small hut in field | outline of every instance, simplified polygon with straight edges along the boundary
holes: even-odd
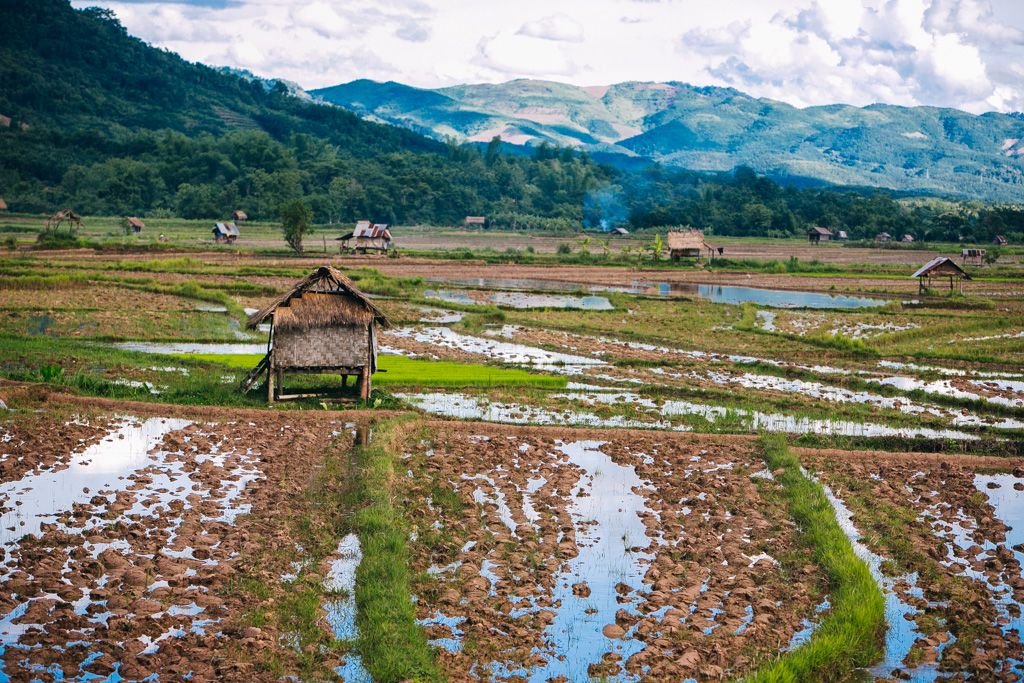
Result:
[[[240,232],[236,224],[232,222],[227,223],[217,222],[213,227],[212,232],[215,242],[231,244],[235,242],[240,237]]]
[[[271,322],[267,355],[242,383],[244,391],[254,384],[263,370],[267,373],[268,401],[302,397],[302,394],[288,395],[283,391],[284,371],[323,374],[340,374],[345,387],[349,375],[358,377],[360,397],[365,400],[370,396],[372,374],[377,368],[377,327],[387,328],[391,325],[384,314],[340,271],[330,266],[321,266],[286,293],[248,319],[248,328],[254,329],[263,322]]]
[[[670,231],[667,235],[667,244],[671,259],[676,261],[682,258],[701,258],[704,254],[710,260],[714,254],[714,248],[705,241],[703,232],[699,230],[683,230],[681,231]]]
[[[487,220],[485,216],[470,216],[466,215],[464,219],[464,227],[469,228],[476,226],[482,229],[487,228]]]
[[[819,226],[814,226],[808,230],[807,235],[810,243],[818,244],[822,241],[828,241],[834,237],[834,234],[827,228]]]
[[[235,210],[232,214],[232,220],[238,222],[242,222],[248,220],[248,217],[245,211],[239,210]]]
[[[917,270],[912,276],[919,279],[919,293],[923,294],[927,289],[931,289],[933,279],[948,278],[950,292],[954,291],[954,281],[958,285],[960,293],[964,291],[963,281],[972,279],[967,273],[950,258],[946,257],[936,257]]]
[[[136,217],[127,217],[126,220],[127,226],[131,232],[138,234],[145,228],[145,224],[140,218]]]
[[[392,242],[392,237],[388,224],[374,224],[367,220],[358,221],[353,231],[337,238],[341,243],[339,249],[340,253],[366,253],[370,251],[387,252]]]

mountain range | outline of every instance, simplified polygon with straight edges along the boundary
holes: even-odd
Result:
[[[364,79],[309,92],[315,97],[337,105],[370,120],[401,126],[436,139],[486,142],[499,135],[504,142],[519,145],[553,144],[599,153],[646,159],[698,171],[726,171],[743,164],[784,183],[882,187],[907,192],[1015,202],[1024,201],[1024,115],[993,113],[977,115],[949,108],[876,104],[864,107],[837,105],[798,108],[779,101],[753,97],[731,88],[699,87],[679,82],[628,82],[594,88],[524,79],[498,84],[474,84],[426,90],[394,82],[381,83]]]

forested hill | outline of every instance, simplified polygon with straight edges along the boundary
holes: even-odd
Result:
[[[263,83],[185,60],[131,37],[109,11],[94,8],[75,10],[64,0],[0,0],[0,114],[11,121],[0,128],[0,193],[16,211],[47,211],[66,204],[84,213],[146,213],[161,211],[191,217],[217,217],[243,206],[253,217],[273,217],[281,203],[298,195],[307,198],[321,220],[366,216],[385,221],[453,222],[468,214],[493,212],[504,193],[507,206],[543,217],[579,217],[583,193],[602,182],[607,173],[585,158],[569,154],[544,160],[524,159],[487,167],[477,151],[437,142],[401,128],[367,122],[338,107],[315,104],[290,96],[285,85],[267,89]]]
[[[362,218],[391,223],[453,225],[467,215],[486,215],[494,226],[574,231],[585,225],[656,227],[689,224],[722,234],[782,236],[801,233],[808,225],[824,225],[863,238],[881,230],[931,239],[989,239],[996,233],[1024,239],[1024,209],[929,202],[904,203],[885,193],[783,187],[745,167],[713,175],[654,165],[630,173],[597,164],[584,153],[540,143],[527,154],[506,154],[507,145],[496,139],[484,146],[435,141],[408,130],[365,121],[343,109],[290,96],[288,86],[187,62],[130,36],[109,12],[97,9],[73,10],[65,0],[0,0],[0,195],[14,211],[47,212],[66,207],[88,214],[225,218],[238,208],[257,218],[277,219],[281,205],[299,197],[313,209],[316,222],[350,222]]]

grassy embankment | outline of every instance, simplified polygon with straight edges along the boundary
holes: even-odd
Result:
[[[856,556],[849,541],[840,528],[821,486],[807,478],[801,471],[799,460],[789,451],[782,437],[767,437],[762,440],[766,462],[771,469],[783,471],[776,477],[784,488],[791,512],[808,544],[813,547],[815,560],[828,576],[831,608],[809,641],[801,647],[765,665],[745,680],[751,683],[812,680],[842,680],[850,677],[854,670],[870,665],[882,656],[881,643],[885,625],[883,596],[865,564]]]
[[[357,448],[354,455],[357,468],[357,508],[352,521],[363,548],[363,557],[356,574],[357,621],[359,632],[358,647],[369,673],[380,683],[397,683],[401,681],[443,681],[425,634],[415,621],[415,609],[411,600],[411,580],[406,522],[395,502],[396,459],[402,451],[403,441],[411,425],[406,418],[375,425],[372,443]]]

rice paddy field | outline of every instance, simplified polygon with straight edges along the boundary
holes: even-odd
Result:
[[[824,247],[729,241],[736,258],[718,265],[557,259],[554,239],[503,233],[463,240],[477,253],[453,255],[458,234],[415,232],[400,258],[342,257],[313,248],[304,256],[287,256],[270,226],[254,226],[251,246],[217,248],[192,235],[200,226],[167,220],[136,240],[97,218],[91,248],[37,252],[22,238],[0,258],[0,680],[658,681],[937,680],[1015,681],[1024,678],[1024,268],[1012,252],[995,266],[971,266],[965,293],[920,292],[908,273],[935,253]],[[267,353],[267,330],[245,326],[249,315],[326,262],[342,270],[387,314],[392,326],[379,334],[380,367],[367,402],[330,374],[285,376],[287,388],[319,396],[267,405],[265,386],[241,392],[239,382]],[[498,259],[497,246],[538,259]]]

